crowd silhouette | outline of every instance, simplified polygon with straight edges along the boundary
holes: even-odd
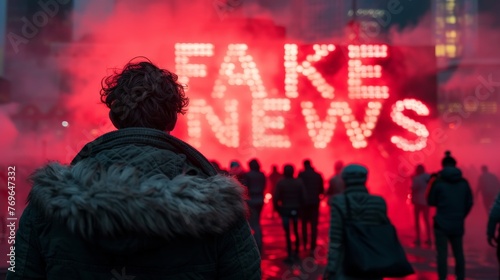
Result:
[[[262,279],[261,259],[266,253],[261,221],[263,208],[269,199],[278,218],[272,214],[273,220],[282,225],[285,236],[286,264],[293,265],[305,254],[309,258],[316,258],[321,202],[327,202],[330,219],[327,256],[323,279],[381,279],[385,277],[401,277],[414,273],[398,238],[396,228],[388,217],[386,198],[371,193],[367,183],[371,167],[354,163],[334,162],[332,174],[328,181],[314,166],[313,160],[304,158],[300,171],[291,163],[273,163],[267,176],[258,158],[249,159],[245,168],[239,159],[232,160],[226,170],[215,160],[210,161],[193,147],[170,134],[176,125],[177,115],[185,112],[188,101],[176,75],[147,61],[128,62],[123,70],[103,79],[100,99],[109,109],[109,118],[117,130],[104,134],[86,144],[69,164],[51,162],[37,169],[31,176],[30,186],[19,189],[30,190],[28,203],[20,219],[16,234],[15,257],[7,273],[7,279],[109,279],[117,267],[130,268],[139,279],[165,279],[159,276],[168,275],[170,279]],[[482,166],[475,192],[450,151],[446,151],[439,171],[428,174],[423,162],[415,167],[415,174],[407,188],[414,209],[415,245],[433,246],[437,254],[437,273],[440,280],[447,279],[448,246],[452,247],[456,280],[466,279],[466,258],[464,251],[465,220],[474,205],[474,197],[481,197],[489,218],[484,227],[488,244],[496,247],[499,263],[500,185],[498,177]],[[425,242],[421,240],[420,220],[425,228]],[[2,243],[6,242],[6,225],[2,224]],[[4,186],[12,179],[0,177]],[[2,212],[1,222],[6,223],[6,213]],[[430,212],[434,212],[431,226]]]
[[[380,223],[385,219],[387,210],[384,198],[370,195],[366,183],[368,168],[361,165],[354,165],[366,175],[353,179],[344,174],[347,167],[342,160],[334,161],[332,174],[327,181],[322,174],[314,169],[312,160],[304,158],[302,169],[298,170],[294,165],[285,162],[281,169],[277,163],[272,164],[268,176],[263,173],[258,159],[253,158],[249,163],[248,171],[243,170],[236,159],[231,162],[227,171],[220,168],[217,161],[212,161],[222,173],[234,176],[247,188],[249,195],[248,205],[251,213],[249,221],[261,254],[265,255],[266,251],[262,244],[262,231],[260,222],[265,194],[272,196],[272,219],[276,218],[275,213],[279,215],[285,237],[286,258],[282,260],[287,264],[291,265],[300,261],[299,253],[304,252],[307,256],[314,257],[318,232],[319,205],[323,199],[330,207],[331,220],[329,242],[329,256],[324,279],[344,279],[343,270],[337,263],[343,254],[340,250],[342,246],[342,222],[337,207],[346,208],[342,198],[345,194],[354,193],[351,197],[356,197],[360,201],[353,200],[353,211],[359,215],[357,219],[363,223]],[[465,279],[466,272],[465,268],[466,258],[463,247],[464,226],[466,218],[474,205],[474,201],[480,198],[489,217],[487,228],[489,245],[497,247],[498,240],[497,227],[500,223],[500,182],[497,176],[489,171],[487,166],[483,165],[474,192],[469,181],[463,175],[450,151],[446,151],[441,163],[442,169],[432,173],[428,172],[423,163],[416,165],[408,190],[408,197],[413,209],[414,225],[414,245],[435,248],[437,255],[437,272],[439,279],[446,279],[448,273],[447,253],[450,245],[455,259],[455,279]],[[500,249],[498,255],[500,263]]]

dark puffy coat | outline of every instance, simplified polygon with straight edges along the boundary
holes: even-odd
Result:
[[[248,202],[249,205],[264,205],[264,194],[266,186],[266,177],[263,172],[260,171],[260,167],[256,161],[252,161],[250,164],[250,171],[244,174],[243,179],[243,184],[247,187],[249,199]]]
[[[445,167],[437,176],[430,188],[427,199],[430,206],[435,206],[437,209],[434,219],[434,226],[439,229],[450,235],[464,235],[464,222],[472,207],[473,203],[473,197],[471,189],[467,180],[462,177],[462,173],[457,167]]]
[[[16,238],[16,272],[7,274],[7,279],[107,279],[261,279],[259,253],[245,218],[246,212],[243,187],[232,178],[217,174],[205,158],[187,144],[161,131],[151,129],[130,128],[107,133],[86,146],[69,166],[52,163],[38,170],[33,177],[33,188],[29,197],[29,203],[22,216]]]
[[[305,205],[319,205],[320,201],[320,197],[324,192],[324,181],[322,175],[317,172],[312,168],[306,168],[304,171],[300,172],[298,178],[302,180],[305,186],[306,191],[304,201]]]
[[[275,191],[273,195],[273,199],[274,209],[276,209],[280,215],[289,215],[291,211],[296,211],[298,212],[302,205],[305,193],[303,183],[300,179],[296,179],[292,177],[286,177],[277,182],[276,186]]]
[[[347,212],[347,207],[345,199],[349,199],[352,220],[359,221],[367,224],[376,225],[385,223],[387,220],[387,207],[384,199],[378,196],[370,195],[365,186],[361,185],[348,186],[343,193],[333,197],[330,201],[331,207],[331,218],[330,222],[328,258],[326,270],[331,272],[332,277],[329,279],[342,280],[356,279],[345,275],[343,271],[344,248],[343,243],[344,236],[343,217],[345,217]]]

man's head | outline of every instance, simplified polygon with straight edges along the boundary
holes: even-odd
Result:
[[[307,159],[303,161],[303,165],[305,169],[308,169],[312,167],[311,165],[311,161],[308,159]]]
[[[348,164],[342,171],[341,176],[343,180],[346,187],[355,186],[355,185],[360,186],[360,185],[364,186],[367,180],[368,172],[367,168],[361,165],[355,164]]]
[[[445,156],[442,160],[442,164],[441,162],[443,168],[446,167],[456,167],[457,163],[455,159],[451,156],[451,152],[449,151],[445,151]]]
[[[131,127],[143,127],[156,129],[164,131],[170,131],[174,129],[177,119],[177,114],[184,114],[188,103],[188,99],[185,95],[183,86],[177,82],[178,76],[164,69],[161,69],[149,61],[143,61],[141,62],[129,62],[122,71],[116,72],[114,74],[103,79],[101,83],[101,101],[110,109],[109,116],[114,126],[119,129]]]
[[[272,165],[271,168],[272,168],[272,172],[276,172],[274,173],[278,172],[278,166],[276,165]]]
[[[255,171],[260,171],[260,164],[258,160],[257,159],[253,159],[249,161],[248,166],[249,164],[249,169]]]
[[[284,177],[291,178],[293,177],[294,173],[294,169],[293,165],[289,164],[287,164],[284,166],[284,170],[283,173]]]
[[[416,174],[423,174],[425,171],[425,167],[421,164],[420,164],[416,166]]]
[[[486,165],[482,165],[481,168],[481,169],[483,173],[487,173],[488,171],[488,167]]]
[[[239,161],[235,160],[234,160],[230,162],[230,169],[239,168],[241,167],[241,165]]]

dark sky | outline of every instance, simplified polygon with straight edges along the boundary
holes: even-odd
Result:
[[[399,30],[404,29],[410,27],[410,28],[417,25],[422,17],[431,10],[431,0],[420,0],[416,1],[408,0],[400,0],[401,6],[403,9],[401,13],[392,15],[392,19],[391,24],[388,28],[396,26]]]
[[[417,25],[419,21],[425,14],[431,10],[431,0],[398,0],[403,9],[402,12],[397,15],[393,14],[390,23],[387,27],[388,29],[393,26],[397,26],[402,29],[403,29]],[[327,1],[325,0],[325,3],[331,1],[338,3],[338,7],[343,6],[340,4],[347,5],[346,9],[351,9],[353,1],[357,1],[357,7],[365,9],[381,9],[388,10],[388,4],[390,0],[331,0]],[[271,1],[263,0],[256,0],[257,3],[263,7],[272,11],[283,10],[281,9],[287,8],[294,2],[287,0],[275,0]],[[316,3],[321,1],[313,0]],[[303,1],[304,4],[309,2]]]
[[[477,0],[479,5],[478,9],[479,9],[480,12],[488,12],[493,14],[498,13],[498,11],[500,8],[500,1],[496,0]]]
[[[488,20],[488,24],[492,24],[491,25],[496,27],[500,26],[500,17],[498,17],[498,12],[500,9],[500,1],[496,0],[477,0],[479,5],[478,4],[478,9],[479,13],[490,14],[491,16]],[[482,23],[480,18],[480,24],[479,22],[480,26]]]

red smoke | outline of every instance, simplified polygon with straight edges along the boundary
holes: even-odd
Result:
[[[110,15],[104,13],[101,2],[95,1],[85,11],[73,15],[78,21],[75,43],[60,46],[56,64],[48,64],[43,67],[54,67],[67,73],[71,90],[64,103],[70,113],[68,135],[63,140],[52,131],[42,135],[23,135],[26,139],[34,137],[45,138],[48,147],[32,146],[34,155],[69,162],[82,146],[96,137],[114,129],[108,119],[108,109],[99,102],[100,83],[102,78],[121,68],[131,59],[138,56],[146,57],[163,68],[175,71],[175,43],[210,43],[214,45],[214,57],[191,57],[189,62],[209,65],[206,78],[190,78],[190,90],[187,95],[193,99],[204,98],[211,101],[217,115],[222,116],[225,99],[214,101],[210,96],[229,43],[235,44],[242,43],[248,44],[248,53],[252,55],[259,70],[269,98],[285,98],[284,87],[283,44],[288,43],[309,46],[313,43],[285,39],[285,31],[277,27],[270,28],[271,13],[254,3],[244,7],[222,9],[213,5],[212,1],[177,1],[170,3],[163,1],[120,1]],[[417,116],[411,112],[404,112],[411,118],[426,125],[430,133],[428,147],[418,153],[406,153],[396,148],[389,140],[392,135],[404,135],[405,130],[393,124],[390,118],[391,107],[396,101],[411,93],[409,89],[418,89],[419,83],[402,86],[407,78],[416,77],[423,79],[437,75],[436,64],[432,56],[424,55],[408,47],[421,42],[420,38],[432,31],[431,12],[415,29],[391,32],[394,45],[400,46],[398,57],[401,63],[385,72],[391,80],[391,100],[386,100],[373,135],[368,140],[368,148],[354,150],[342,122],[338,120],[333,139],[326,149],[317,149],[312,146],[300,107],[292,104],[294,110],[286,116],[287,128],[283,131],[279,130],[275,133],[285,133],[294,139],[294,147],[287,149],[256,149],[249,138],[251,127],[251,92],[245,87],[236,87],[225,95],[229,98],[236,98],[241,101],[239,110],[242,130],[246,131],[238,148],[228,148],[218,143],[206,121],[202,120],[203,145],[199,148],[208,158],[218,160],[223,167],[227,167],[230,160],[237,159],[244,163],[254,156],[259,158],[266,172],[272,164],[292,163],[301,168],[302,159],[309,158],[327,180],[333,172],[334,161],[339,160],[363,163],[370,168],[369,185],[374,192],[382,194],[390,201],[401,201],[409,186],[409,180],[416,164],[424,163],[429,171],[438,170],[444,150],[450,149],[462,167],[475,163],[498,164],[489,144],[483,146],[477,145],[477,131],[471,129],[475,124],[465,125],[471,118],[462,118],[463,124],[457,129],[456,118],[451,121]],[[323,65],[324,76],[338,88],[337,96],[345,99],[346,65]],[[480,83],[476,77],[484,72],[474,70],[470,72],[454,72],[442,89],[451,89],[468,85],[473,89]],[[318,110],[319,120],[325,120],[327,104],[304,77],[298,82],[305,85],[300,94],[311,99]],[[52,84],[41,78],[37,83],[28,80],[24,92],[28,96],[34,95],[37,101],[48,97],[35,93],[55,91]],[[497,46],[488,42],[494,32],[480,25],[481,46],[479,50],[489,55],[493,51],[484,46]],[[173,134],[188,141],[186,117],[181,117]],[[295,19],[291,11],[284,8],[276,20],[276,25]],[[332,38],[319,43],[338,43],[341,38]],[[439,115],[434,105],[430,110],[433,117]],[[398,215],[402,222],[409,223],[406,215]],[[363,120],[362,110],[355,114],[358,120]],[[251,15],[256,21],[241,19],[246,15]],[[491,135],[492,144],[498,139],[498,135]],[[493,76],[494,82],[500,79],[497,71]],[[491,167],[492,171],[500,171],[499,165]],[[26,68],[38,68],[29,63]],[[456,129],[450,130],[450,124],[454,124]],[[435,104],[424,100],[430,107]],[[438,136],[443,128],[444,135]],[[394,203],[393,211],[399,205]],[[488,72],[483,78],[488,79]],[[424,45],[431,46],[433,42]]]
[[[71,94],[65,103],[71,114],[70,127],[71,134],[64,145],[68,147],[56,156],[67,163],[83,145],[97,136],[113,129],[107,117],[107,108],[99,102],[100,80],[136,56],[144,56],[164,68],[175,71],[175,43],[214,43],[214,57],[190,57],[190,63],[208,64],[207,78],[190,78],[190,90],[187,95],[193,99],[201,97],[211,101],[217,115],[223,116],[223,100],[210,100],[210,94],[229,43],[245,43],[249,45],[248,54],[252,55],[259,70],[269,97],[284,98],[283,44],[288,43],[305,44],[301,42],[291,42],[284,39],[284,34],[279,35],[279,28],[268,28],[269,14],[257,6],[244,10],[260,21],[251,23],[241,19],[243,11],[240,9],[221,11],[209,3],[170,4],[157,2],[147,4],[128,1],[117,6],[110,16],[94,15],[99,10],[99,4],[88,7],[86,13],[73,15],[80,21],[77,34],[81,37],[81,41],[63,48],[58,57],[58,66],[69,73],[71,78]],[[382,113],[374,132],[379,134],[368,138],[368,148],[355,151],[347,137],[343,123],[339,120],[332,140],[326,149],[317,149],[312,146],[300,108],[292,99],[292,111],[286,116],[287,126],[284,130],[275,133],[286,133],[295,142],[291,149],[272,149],[254,148],[250,137],[251,125],[250,111],[246,114],[244,108],[250,108],[250,91],[245,87],[238,87],[226,93],[227,98],[238,98],[240,102],[240,126],[248,135],[243,135],[238,148],[230,149],[218,143],[206,121],[202,119],[204,143],[200,148],[210,159],[217,159],[225,168],[233,158],[245,163],[252,157],[259,157],[266,172],[271,164],[293,163],[300,168],[303,159],[310,158],[314,166],[328,178],[333,172],[333,163],[339,159],[345,162],[361,162],[371,168],[370,183],[374,191],[390,194],[395,186],[390,186],[385,177],[386,171],[397,172],[398,162],[391,159],[398,150],[390,142],[391,131],[400,135],[404,130],[391,123],[389,113],[399,93],[394,90],[390,100],[385,101]],[[325,118],[327,105],[306,79],[302,77],[299,83],[306,85],[300,94],[312,100],[316,107],[326,109],[316,110],[321,121]],[[346,98],[345,89],[346,78],[339,74],[329,77],[330,65],[325,65],[325,77],[336,84],[338,98]],[[178,126],[172,133],[188,141],[186,118],[180,117]],[[402,61],[402,69],[409,75],[414,75],[414,69],[424,68]],[[357,119],[362,121],[364,110],[355,113]],[[414,117],[417,121],[425,123],[426,117]],[[347,66],[331,65],[338,68]],[[346,52],[338,55],[346,57]],[[420,61],[413,55],[415,61]],[[338,37],[331,40],[338,41]]]

